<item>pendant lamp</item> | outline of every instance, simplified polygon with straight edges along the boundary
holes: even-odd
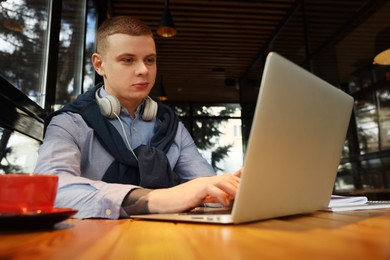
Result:
[[[173,37],[177,33],[172,17],[170,13],[169,4],[169,0],[165,0],[164,9],[164,11],[157,29],[157,34],[161,36],[166,38]]]
[[[376,55],[374,59],[374,64],[383,65],[390,65],[390,49],[386,49],[388,50],[385,50]]]

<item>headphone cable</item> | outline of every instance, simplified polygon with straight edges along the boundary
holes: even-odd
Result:
[[[127,136],[124,126],[121,120],[118,115],[114,112],[113,113],[119,121],[123,131],[125,140],[128,146],[128,148],[134,156],[137,161],[138,161],[138,159],[132,148],[128,139]]]

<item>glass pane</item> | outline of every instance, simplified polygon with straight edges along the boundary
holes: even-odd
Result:
[[[217,173],[228,172],[234,172],[243,166],[243,153],[241,129],[241,119],[203,119],[201,120],[195,120],[193,127],[193,138],[201,153],[213,167]]]
[[[2,0],[0,4],[0,72],[3,77],[29,97],[40,105],[44,105],[43,91],[45,82],[46,64],[46,54],[48,39],[48,34],[49,0],[38,0],[34,1],[18,0]]]
[[[356,101],[355,105],[356,111],[356,119],[360,150],[362,155],[363,154],[370,152],[378,151],[379,148],[378,143],[378,122],[377,117],[376,106],[373,100],[368,98],[363,100]]]
[[[84,54],[83,52],[85,27],[85,5],[84,1],[72,0],[64,0],[63,3],[61,20],[60,43],[58,58],[57,85],[56,88],[56,100],[55,109],[57,109],[66,103],[75,99],[81,92],[83,68]]]
[[[214,105],[200,104],[198,105],[194,105],[193,114],[193,116],[200,117],[211,117],[215,116],[224,117],[241,117],[241,109],[239,104],[226,104]]]
[[[383,150],[390,149],[390,86],[387,86],[377,92],[378,104],[379,122],[380,126],[381,148]]]
[[[19,172],[32,173],[34,169],[38,154],[38,150],[40,143],[33,139],[21,134],[17,132],[13,132],[3,128],[0,128],[0,137],[1,135],[0,143],[1,147],[0,156],[0,173],[14,173]]]
[[[349,163],[345,163],[347,164],[342,164],[339,166],[338,173],[335,183],[334,187],[336,192],[340,192],[352,190],[355,188],[353,176],[352,171],[352,165]]]
[[[84,67],[84,71],[83,88],[84,92],[88,90],[94,86],[95,80],[95,71],[92,65],[91,56],[95,51],[96,47],[95,38],[96,40],[97,22],[97,18],[96,11],[93,0],[89,0],[87,4],[88,4],[87,18],[86,23],[87,23],[86,30],[85,48]]]
[[[342,158],[348,158],[350,155],[349,143],[348,140],[345,140],[342,152]]]
[[[188,105],[174,105],[173,107],[175,111],[176,114],[180,117],[189,117],[190,115],[190,106]]]

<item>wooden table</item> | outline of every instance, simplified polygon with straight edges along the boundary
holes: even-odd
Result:
[[[53,230],[12,233],[0,233],[0,259],[84,259],[210,259],[361,259],[390,259],[390,210],[376,210],[335,213],[319,212],[308,215],[301,215],[281,218],[240,225],[219,225],[161,222],[126,219],[116,220],[91,219],[87,220],[71,219],[57,224]]]

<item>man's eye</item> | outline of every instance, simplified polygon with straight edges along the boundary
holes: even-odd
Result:
[[[134,60],[131,58],[125,58],[121,60],[124,62],[127,63],[132,63]]]
[[[153,65],[156,61],[156,59],[154,58],[147,58],[145,61],[145,63],[149,65]]]

